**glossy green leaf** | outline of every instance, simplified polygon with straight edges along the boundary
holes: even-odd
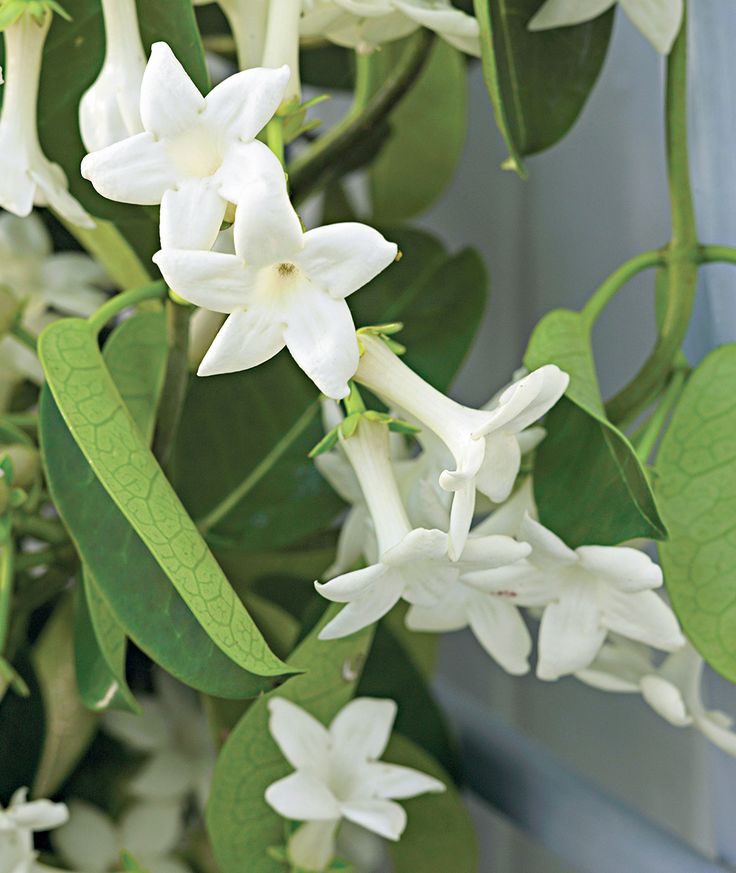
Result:
[[[535,453],[534,488],[541,522],[551,529],[573,548],[583,544],[613,545],[637,537],[661,539],[666,536],[666,528],[660,516],[647,475],[628,439],[606,419],[599,391],[588,331],[579,313],[568,310],[554,310],[540,321],[531,338],[523,362],[531,370],[548,363],[556,364],[571,376],[566,396],[548,413],[545,422],[547,436]]]
[[[480,26],[483,73],[499,129],[508,147],[513,166],[523,172],[521,158],[551,147],[570,130],[580,113],[597,79],[605,59],[612,29],[613,10],[580,25],[533,33],[527,30],[527,24],[546,0],[474,0],[475,13]]]
[[[171,584],[150,551],[132,528],[99,481],[71,435],[49,391],[46,387],[42,393],[40,415],[42,446],[50,491],[82,557],[99,585],[99,591],[118,622],[143,651],[182,681],[202,691],[224,697],[250,697],[271,686],[271,681],[243,671],[215,645]],[[163,321],[159,314],[145,313],[125,322],[114,332],[110,342],[110,360],[123,389],[131,395],[133,412],[141,389],[126,384],[125,372],[145,374],[159,387],[162,373]],[[139,396],[157,393],[158,388],[148,387]],[[129,335],[127,339],[114,339],[119,332]],[[116,357],[127,365],[121,369]]]
[[[736,495],[736,346],[729,344],[716,349],[700,364],[687,383],[656,456],[656,491],[670,534],[669,540],[658,545],[667,588],[672,604],[687,635],[709,663],[732,682],[736,682]]]
[[[266,803],[264,793],[268,785],[289,773],[292,769],[271,737],[268,726],[268,698],[279,696],[303,706],[326,725],[352,697],[371,643],[373,628],[368,628],[338,641],[319,641],[316,634],[342,607],[335,605],[328,609],[323,618],[294,653],[291,660],[306,672],[270,694],[259,699],[250,707],[228,739],[218,757],[207,812],[207,826],[221,873],[242,873],[245,869],[264,873],[283,873],[283,867],[267,855],[268,848],[284,843],[284,822]]]
[[[9,691],[0,701],[0,805],[6,806],[17,787],[32,784],[40,759],[45,734],[45,717],[40,691],[33,667],[25,653],[15,659],[13,666],[28,686],[30,693],[28,697],[22,697]]]
[[[79,172],[80,163],[86,152],[82,143],[78,123],[78,106],[82,95],[96,78],[102,64],[104,49],[104,30],[100,0],[65,0],[63,5],[73,20],[67,21],[56,15],[46,42],[39,95],[39,133],[45,152],[64,169],[73,195],[95,216],[113,221],[134,249],[148,270],[152,254],[159,248],[157,210],[111,202],[99,196]],[[197,85],[206,92],[208,81],[203,52],[190,0],[166,0],[165,3],[143,2],[138,3],[141,31],[146,48],[154,41],[162,39],[168,43]]]
[[[439,794],[429,794],[403,801],[408,817],[407,828],[398,843],[387,843],[394,873],[478,873],[479,863],[477,839],[472,820],[450,777],[427,752],[400,734],[394,733],[382,760],[416,769],[436,777],[446,785],[446,792]]]
[[[206,378],[193,378],[187,396],[172,471],[176,489],[194,519],[201,520],[256,468],[317,398],[317,391],[284,351],[272,361],[246,372]],[[429,234],[406,230],[386,233],[398,242],[405,255],[350,300],[357,326],[407,319],[399,339],[408,346],[406,361],[440,388],[446,388],[468,350],[484,311],[487,278],[479,257],[469,249],[452,256]],[[314,418],[277,462],[206,536],[214,548],[226,546],[261,551],[287,546],[330,524],[342,505],[306,455],[324,434],[316,407]]]
[[[443,40],[436,40],[427,63],[415,85],[390,116],[391,134],[368,171],[374,223],[387,224],[404,220],[423,212],[437,200],[453,178],[464,147],[467,121],[467,72],[465,57]],[[387,45],[376,57],[381,71],[388,73],[396,62],[396,52],[404,48]]]

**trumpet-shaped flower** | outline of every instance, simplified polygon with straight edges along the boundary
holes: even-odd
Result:
[[[554,365],[544,366],[510,386],[501,394],[492,410],[477,410],[460,405],[432,387],[396,357],[382,341],[374,336],[363,335],[364,350],[355,378],[391,405],[404,410],[436,434],[446,445],[455,461],[456,469],[443,471],[440,477],[441,487],[454,493],[451,511],[450,532],[450,555],[456,559],[462,551],[473,519],[477,489],[497,503],[506,499],[511,491],[520,467],[521,451],[518,435],[551,408],[564,393],[570,378]]]
[[[446,788],[439,780],[410,768],[381,762],[396,715],[396,704],[391,700],[360,698],[353,700],[342,709],[327,728],[302,708],[282,698],[274,697],[269,702],[271,735],[296,772],[268,786],[265,796],[266,801],[277,813],[289,819],[305,822],[295,833],[289,844],[290,862],[307,870],[323,870],[334,855],[336,833],[341,820],[351,821],[387,839],[398,840],[406,827],[407,814],[397,801],[430,792],[442,792]]]
[[[199,375],[205,376],[244,370],[265,362],[286,346],[295,360],[326,396],[338,399],[349,395],[348,382],[358,366],[358,344],[352,317],[345,298],[366,284],[396,258],[397,247],[372,228],[354,222],[329,225],[304,232],[283,185],[275,186],[267,178],[253,184],[253,195],[237,209],[234,226],[235,254],[164,249],[153,257],[169,285],[185,299],[199,306],[230,315],[198,368]]]
[[[661,597],[653,589],[662,585],[662,570],[643,552],[627,547],[582,546],[572,550],[556,535],[526,514],[518,533],[520,539],[532,546],[525,573],[521,569],[513,581],[506,578],[494,579],[492,573],[477,572],[467,575],[468,581],[484,590],[507,596],[520,606],[543,607],[538,645],[539,651],[537,674],[540,679],[551,680],[585,669],[599,653],[609,631],[667,651],[674,651],[686,644],[673,613]]]
[[[682,0],[619,0],[621,7],[633,23],[660,53],[668,54],[682,24],[684,4]],[[535,31],[574,25],[597,17],[612,7],[618,0],[547,0],[528,24],[530,30]]]
[[[281,101],[290,74],[287,68],[276,70],[250,69],[227,78],[203,98],[166,43],[155,43],[143,76],[139,108],[144,131],[86,156],[82,163],[82,173],[103,196],[115,201],[145,205],[161,204],[160,229],[162,248],[209,249],[216,239],[229,204],[240,204],[256,183],[271,189],[286,188],[282,168],[274,153],[254,138],[273,115]]]
[[[227,19],[235,42],[239,66],[241,70],[257,67],[262,65],[269,11],[269,0],[216,0]],[[213,0],[194,0],[194,5],[206,5]]]
[[[703,701],[701,688],[704,665],[703,659],[689,643],[680,650],[670,655],[658,666],[654,664],[651,650],[646,646],[613,636],[604,646],[598,656],[588,668],[575,674],[579,680],[602,690],[623,693],[641,693],[645,701],[661,716],[675,727],[693,726],[717,746],[728,754],[736,756],[736,734],[733,730],[733,718],[720,711],[707,709]]]
[[[284,103],[301,99],[299,59],[299,31],[303,0],[269,0],[267,25],[263,50],[262,67],[273,68],[286,65],[291,72],[284,96]]]
[[[451,45],[463,52],[476,56],[480,55],[479,27],[475,18],[455,7],[447,0],[316,0],[306,11],[301,23],[301,33],[305,38],[324,37],[334,43],[368,53],[385,43],[404,38],[422,27],[429,28]]]
[[[34,849],[34,832],[49,831],[62,825],[68,820],[68,811],[66,805],[44,800],[27,801],[28,792],[27,788],[20,788],[13,795],[7,809],[0,808],[0,873],[32,873],[38,853]]]
[[[83,142],[88,152],[96,151],[133,135],[143,132],[140,110],[140,97],[146,59],[139,31],[137,10],[135,0],[102,0],[106,45],[104,61],[98,77],[82,97],[79,107],[80,130]]]
[[[128,808],[116,824],[105,812],[87,803],[73,800],[69,805],[69,821],[53,834],[52,841],[55,849],[64,862],[86,873],[107,873],[121,869],[120,854],[123,849],[129,851],[148,873],[190,873],[189,867],[172,854],[182,835],[182,809],[178,803],[140,803]]]
[[[320,639],[331,639],[344,637],[376,621],[389,612],[401,597],[414,605],[433,607],[464,570],[501,567],[514,563],[529,554],[529,547],[505,535],[493,535],[469,541],[458,562],[449,561],[447,534],[439,530],[413,529],[406,514],[392,469],[389,456],[387,427],[383,424],[363,419],[352,437],[343,440],[342,445],[358,478],[374,526],[380,559],[370,566],[344,574],[324,584],[315,583],[317,591],[329,600],[348,604],[321,630]]]
[[[52,12],[44,12],[40,21],[29,12],[24,12],[4,30],[6,79],[0,116],[0,153],[3,157],[3,169],[0,178],[0,206],[18,216],[28,216],[34,205],[49,206],[70,222],[83,227],[94,227],[94,221],[69,192],[67,179],[61,167],[49,161],[42,151],[37,131],[37,101],[44,43],[51,23]]]

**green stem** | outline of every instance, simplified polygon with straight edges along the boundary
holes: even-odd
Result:
[[[674,359],[683,342],[689,325],[696,288],[699,250],[690,182],[687,131],[687,19],[684,15],[682,27],[667,62],[666,107],[666,135],[668,174],[672,221],[672,238],[666,250],[668,288],[663,315],[655,347],[636,377],[607,403],[607,413],[612,421],[617,422],[631,416],[633,412],[646,408],[666,380]]]
[[[0,418],[0,424],[6,423],[14,427],[35,431],[38,426],[38,414],[34,412],[32,413],[15,413],[3,414]]]
[[[598,288],[584,306],[581,314],[589,328],[595,323],[604,309],[620,289],[636,275],[645,270],[663,265],[666,261],[665,254],[660,250],[652,250],[640,254],[630,259],[615,270]]]
[[[310,149],[291,163],[288,168],[290,188],[295,203],[301,202],[321,184],[327,182],[339,173],[340,159],[347,154],[381,121],[386,118],[416,81],[428,58],[433,41],[433,34],[425,29],[407,48],[394,69],[372,96],[367,96],[367,69],[362,69],[362,61],[358,65],[358,84],[354,105],[344,118],[318,139]]]
[[[10,604],[14,575],[14,552],[12,540],[8,537],[0,546],[0,655],[4,650],[6,645],[8,632]]]
[[[11,329],[11,334],[19,341],[35,354],[37,350],[37,338],[20,323],[16,323]]]
[[[701,245],[699,248],[699,263],[717,263],[717,262],[736,264],[736,248],[722,245]]]
[[[686,369],[676,369],[665,391],[659,404],[647,422],[640,436],[636,441],[636,451],[642,462],[646,464],[654,449],[668,417],[678,400],[685,384],[687,373]]]
[[[280,459],[311,423],[319,408],[319,402],[315,401],[307,407],[302,414],[274,446],[271,450],[253,469],[239,485],[232,491],[205,516],[197,522],[197,526],[204,535],[220,521],[255,487]]]
[[[118,294],[106,302],[87,321],[97,334],[103,329],[107,322],[124,309],[152,299],[163,298],[167,292],[167,287],[163,281],[156,281]]]
[[[23,571],[44,565],[51,566],[56,563],[59,558],[73,557],[74,553],[73,548],[68,540],[66,543],[58,543],[40,551],[23,553],[17,555],[15,561],[15,566],[18,571]]]
[[[30,536],[52,544],[65,544],[69,542],[70,538],[64,526],[58,522],[36,516],[16,514],[13,519],[13,531],[20,536]]]
[[[285,162],[284,134],[283,123],[283,119],[278,116],[274,116],[268,123],[266,129],[266,140],[269,147],[277,157],[283,166]]]
[[[191,307],[168,300],[166,304],[168,345],[168,355],[167,370],[159,404],[154,442],[154,452],[161,466],[166,469],[169,463],[185,400],[189,378],[188,356],[189,340],[189,323],[192,311]]]

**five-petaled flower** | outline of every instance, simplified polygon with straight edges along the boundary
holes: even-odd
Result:
[[[64,804],[56,803],[44,799],[31,801],[27,800],[28,792],[27,788],[19,788],[13,795],[7,808],[0,807],[0,873],[32,873],[38,853],[34,847],[34,832],[47,831],[63,825],[68,819],[68,810]]]
[[[442,792],[446,788],[441,781],[413,769],[380,761],[389,740],[397,709],[395,701],[366,698],[354,699],[338,713],[327,728],[305,710],[283,698],[275,697],[269,701],[271,735],[296,772],[270,785],[265,794],[266,801],[278,813],[288,819],[305,822],[290,839],[289,852],[292,863],[309,870],[324,870],[334,854],[335,836],[341,820],[346,819],[391,840],[398,840],[406,827],[407,815],[402,806],[394,801],[430,792]]]
[[[226,79],[203,97],[165,42],[153,45],[141,86],[140,113],[144,131],[86,156],[82,163],[82,173],[103,196],[115,201],[145,205],[161,204],[160,233],[162,248],[210,249],[218,235],[229,204],[239,204],[256,183],[276,192],[285,188],[284,172],[275,154],[255,137],[274,114],[281,101],[289,78],[288,68],[245,70]]]

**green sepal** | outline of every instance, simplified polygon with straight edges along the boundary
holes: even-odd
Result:
[[[309,453],[309,457],[313,458],[331,450],[336,446],[340,438],[347,439],[354,435],[362,418],[375,422],[385,424],[390,431],[410,435],[414,435],[420,432],[420,428],[413,425],[408,422],[377,410],[366,410],[362,412],[355,412],[348,415],[337,425],[328,432],[312,449]]]
[[[123,849],[120,853],[120,860],[124,870],[133,873],[149,873],[149,871],[140,864],[129,851]]]
[[[305,133],[318,127],[323,123],[319,118],[306,121],[306,114],[308,109],[331,98],[330,94],[321,94],[301,104],[296,97],[290,102],[282,114],[284,144],[289,144]]]
[[[308,453],[308,458],[314,458],[333,449],[337,444],[339,440],[339,431],[340,425],[337,425],[325,434],[325,435]]]
[[[17,694],[21,697],[26,698],[30,696],[30,690],[26,682],[7,660],[0,656],[0,689],[4,686],[9,686]],[[2,693],[0,693],[0,700],[2,697]]]
[[[407,350],[405,346],[392,339],[392,336],[403,329],[403,323],[399,322],[387,323],[389,324],[374,325],[363,327],[357,330],[360,353],[362,356],[364,348],[361,341],[361,334],[371,335],[383,341],[394,354],[399,355],[403,355]],[[400,252],[396,259],[399,260]]]
[[[24,14],[30,15],[38,24],[43,24],[45,16],[49,13],[59,15],[67,21],[72,21],[71,17],[56,0],[8,0],[0,6],[0,31],[13,24]]]

